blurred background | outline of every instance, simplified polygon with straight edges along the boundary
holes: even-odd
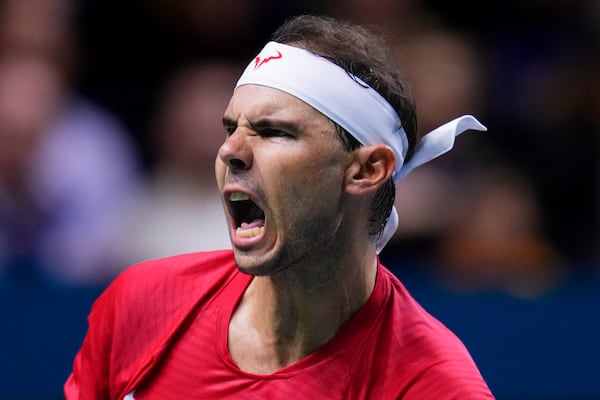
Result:
[[[95,298],[118,273],[136,261],[183,252],[230,247],[213,176],[214,155],[223,137],[220,119],[241,70],[285,19],[300,13],[328,14],[364,23],[385,34],[416,96],[420,131],[426,132],[463,113],[474,113],[490,130],[459,136],[454,151],[415,171],[396,187],[401,229],[380,257],[431,313],[451,328],[464,341],[498,399],[600,399],[600,173],[600,3],[596,0],[513,0],[498,2],[423,0],[127,0],[0,0],[0,318],[0,399],[58,399],[86,330],[86,317]]]

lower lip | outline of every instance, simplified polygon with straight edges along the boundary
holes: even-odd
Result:
[[[230,230],[230,234],[232,245],[237,248],[246,249],[257,245],[264,239],[266,231],[266,226],[264,225],[258,229],[258,233],[254,235],[249,237],[239,236],[238,233],[237,227],[232,227]]]

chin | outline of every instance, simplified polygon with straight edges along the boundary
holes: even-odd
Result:
[[[234,256],[238,269],[243,273],[254,276],[272,276],[287,268],[287,266],[291,265],[290,260],[283,251],[274,249],[268,252],[246,251],[234,248]]]
[[[273,268],[273,263],[269,257],[263,257],[255,255],[250,252],[247,252],[234,249],[234,256],[238,269],[243,273],[254,276],[268,276],[274,273]]]

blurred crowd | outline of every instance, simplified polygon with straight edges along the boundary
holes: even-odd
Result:
[[[235,82],[243,67],[285,18],[301,13],[324,13],[366,24],[386,35],[416,96],[419,128],[424,133],[457,116],[471,112],[487,125],[488,132],[462,134],[452,152],[414,172],[396,187],[401,229],[382,255],[397,268],[426,268],[435,276],[462,290],[500,290],[521,296],[533,296],[554,286],[570,273],[600,269],[600,3],[594,0],[513,0],[496,4],[433,0],[344,0],[279,2],[274,0],[130,0],[125,2],[92,0],[0,0],[0,286],[17,282],[68,285],[103,285],[131,263],[154,257],[230,246],[213,175],[215,153],[224,135],[220,121]]]

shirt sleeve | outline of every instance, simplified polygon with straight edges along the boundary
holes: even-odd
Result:
[[[115,296],[120,282],[116,281],[96,300],[88,317],[88,329],[82,345],[75,358],[73,365],[73,369],[64,386],[64,392],[66,400],[82,400],[87,399],[91,400],[110,399],[109,375],[111,359],[110,360],[114,322]]]

